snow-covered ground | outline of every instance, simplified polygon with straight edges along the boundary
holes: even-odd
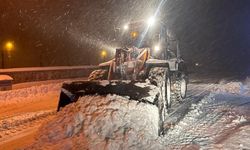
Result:
[[[13,72],[25,72],[29,71],[33,72],[40,71],[58,70],[65,70],[78,69],[89,68],[93,68],[96,66],[54,66],[52,67],[32,67],[18,68],[2,69],[0,69],[0,73]]]
[[[59,112],[56,117],[41,128],[36,141],[32,146],[28,147],[28,149],[112,149],[116,150],[119,149],[183,149],[250,149],[250,96],[249,83],[248,79],[244,82],[221,82],[218,84],[189,84],[189,92],[187,100],[191,100],[195,97],[200,97],[199,101],[192,104],[184,118],[174,126],[168,130],[164,137],[158,137],[158,110],[156,106],[136,101],[131,100],[115,95],[109,95],[105,97],[101,96],[87,96],[83,97],[76,103],[69,105]]]
[[[0,91],[0,105],[10,104],[13,103],[26,102],[30,100],[34,101],[35,100],[39,100],[39,97],[43,96],[47,96],[52,93],[55,94],[59,95],[63,82],[79,80],[86,80],[86,78],[76,78],[74,79],[66,79],[52,80],[42,81],[32,82],[28,82],[16,84],[13,85],[13,90],[9,91]]]
[[[13,79],[13,78],[7,75],[0,75],[0,81],[12,81]]]
[[[4,105],[8,104],[24,102],[30,100],[40,100],[36,98],[46,95],[50,93],[59,93],[62,83],[51,83],[53,84],[48,84],[33,86],[25,88],[18,89],[9,91],[1,91],[0,94],[0,105]]]
[[[250,149],[250,131],[250,79],[240,82],[234,82],[222,81],[217,84],[193,83],[189,84],[187,101],[191,101],[190,106],[192,107],[187,106],[184,111],[182,106],[180,111],[187,112],[180,121],[169,129],[164,137],[158,137],[158,110],[156,106],[150,104],[126,99],[128,98],[115,95],[101,96],[86,96],[81,98],[77,103],[69,105],[56,115],[54,119],[43,126],[40,130],[35,143],[27,149],[62,149],[163,149],[180,149],[184,148],[191,149]],[[33,83],[22,88],[10,91],[0,92],[0,106],[15,104],[31,101],[30,106],[33,102],[40,101],[40,97],[46,96],[47,100],[50,93],[59,93],[62,82],[45,82],[41,83]],[[32,112],[20,116],[2,119],[0,122],[1,127],[8,128],[5,132],[9,132],[9,128],[6,126],[6,122],[11,124],[9,127],[29,122],[29,118],[25,120],[26,115],[31,115],[31,122],[41,112],[37,111],[32,116]]]
[[[34,138],[32,138],[40,126],[43,122],[48,120],[54,116],[62,83],[63,81],[45,81],[43,82],[37,82],[14,85],[14,90],[8,91],[0,91],[0,149],[14,149],[19,148],[24,145],[32,142]]]

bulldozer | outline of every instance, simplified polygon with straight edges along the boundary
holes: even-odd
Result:
[[[152,104],[157,106],[159,111],[159,135],[164,135],[164,121],[168,112],[168,109],[171,108],[172,103],[180,103],[185,99],[186,95],[188,78],[185,64],[180,55],[179,43],[175,36],[168,31],[161,23],[152,27],[152,24],[148,24],[143,21],[136,21],[125,25],[123,29],[119,29],[116,34],[120,35],[117,41],[121,42],[122,48],[117,48],[115,52],[114,58],[109,61],[99,64],[97,69],[90,74],[87,81],[78,81],[66,83],[63,84],[58,105],[58,112],[64,107],[69,104],[77,101],[80,97],[88,95],[100,95],[115,94],[128,97],[133,100],[143,101],[148,95],[150,87],[141,87],[137,86],[137,83],[144,83],[146,82],[158,88],[158,93],[154,95]]]

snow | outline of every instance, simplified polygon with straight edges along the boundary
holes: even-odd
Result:
[[[237,116],[239,117],[231,122],[236,123],[243,123],[248,121],[243,117],[245,116]]]
[[[39,148],[42,144],[44,148],[49,147],[53,149],[87,149],[85,148],[94,149],[140,149],[147,146],[150,149],[163,149],[162,145],[155,145],[155,141],[158,137],[158,109],[153,105],[148,105],[144,103],[140,103],[135,101],[129,101],[122,97],[114,95],[108,95],[107,97],[95,96],[87,96],[82,98],[76,103],[65,108],[59,113],[54,121],[52,121],[42,128],[37,141],[30,149],[34,149]]]
[[[28,99],[36,100],[37,98],[38,97],[46,95],[49,93],[57,92],[59,94],[61,87],[62,83],[55,83],[51,84],[47,84],[34,86],[31,87],[14,90],[8,91],[1,91],[0,94],[0,104],[2,105],[16,103],[21,103],[19,102],[30,100]]]
[[[250,148],[249,139],[250,134],[250,130],[249,126],[244,126],[239,128],[238,128],[232,136],[227,139],[220,145],[219,146],[224,148],[225,149],[235,149],[248,150]]]
[[[28,113],[20,114],[17,116],[11,117],[7,117],[3,119],[1,117],[0,124],[0,130],[1,132],[9,129],[10,128],[15,128],[13,127],[18,126],[24,123],[28,123],[30,121],[35,120],[40,117],[40,118],[46,116],[54,114],[54,111],[37,111],[39,112]]]
[[[149,103],[140,102],[116,95],[100,96],[96,95],[92,96],[85,96],[75,103],[67,106],[60,111],[52,121],[48,122],[42,126],[36,138],[36,142],[27,148],[30,149],[58,149],[146,149],[202,149],[246,149],[250,147],[249,140],[250,142],[250,108],[249,81],[248,79],[243,82],[222,82],[218,84],[189,84],[188,100],[197,97],[201,97],[201,100],[192,104],[187,113],[177,124],[173,124],[167,132],[165,136],[158,136],[158,110],[156,106]],[[60,92],[61,83],[47,83],[12,91],[0,92],[0,104],[11,103],[18,103],[33,98],[53,92]],[[152,86],[147,100],[150,101],[150,96],[154,96],[158,91]],[[135,86],[144,87],[146,83],[136,83]],[[104,87],[107,82],[102,83]]]
[[[158,137],[158,110],[156,106],[141,102],[131,100],[115,95],[108,95],[107,97],[97,96],[86,96],[81,98],[77,103],[69,105],[57,114],[56,118],[41,128],[40,132],[35,143],[27,149],[36,149],[41,147],[53,149],[134,149],[180,149],[184,148],[191,149],[240,149],[249,148],[250,133],[250,129],[248,125],[250,120],[250,98],[240,92],[241,83],[233,82],[225,84],[197,85],[196,88],[193,84],[191,89],[197,92],[191,94],[203,93],[203,90],[209,91],[210,94],[202,98],[200,102],[192,105],[189,112],[185,116],[179,123],[171,128],[164,137]],[[145,85],[138,83],[136,86],[141,87]]]
[[[219,84],[215,86],[214,87],[213,91],[215,91],[217,93],[224,93],[239,94],[243,94],[242,92],[244,91],[243,87],[244,88],[242,83],[240,82],[231,82],[229,83],[225,83]]]
[[[0,81],[7,81],[5,80],[9,81],[12,81],[14,79],[8,75],[0,75]]]
[[[13,72],[19,72],[34,71],[32,72],[37,71],[42,71],[57,70],[64,70],[77,69],[90,68],[94,68],[97,66],[56,66],[52,67],[34,67],[18,68],[4,69],[0,69],[0,73]]]
[[[107,80],[103,81],[101,81],[100,84],[101,85],[105,87],[106,86],[110,84],[111,83]]]
[[[243,120],[242,117],[237,114],[233,108],[238,109],[237,105],[244,103],[250,100],[239,96],[219,94],[210,94],[210,95],[202,99],[197,105],[193,105],[190,112],[188,113],[182,121],[171,130],[170,130],[166,136],[168,139],[169,145],[178,145],[178,148],[191,143],[196,143],[202,149],[214,149],[215,147],[221,139],[227,139],[224,134],[229,132],[241,124]],[[248,113],[243,115],[249,115]],[[250,140],[249,138],[244,140]],[[248,105],[248,110],[250,107]]]
[[[176,59],[164,60],[154,59],[150,59],[146,62],[149,64],[164,64],[170,62],[176,62]]]

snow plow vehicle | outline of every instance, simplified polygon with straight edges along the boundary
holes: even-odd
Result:
[[[164,134],[164,121],[166,117],[168,109],[171,108],[171,104],[177,102],[182,102],[186,96],[187,84],[187,77],[186,66],[180,56],[180,52],[178,42],[175,37],[168,32],[166,28],[162,28],[162,24],[146,32],[141,29],[148,29],[149,25],[145,26],[145,24],[140,22],[135,22],[124,26],[124,28],[130,37],[120,38],[121,43],[123,43],[124,47],[116,49],[115,56],[113,60],[99,64],[98,69],[92,72],[89,76],[88,81],[78,81],[63,84],[58,105],[58,111],[63,107],[73,102],[76,102],[80,97],[88,95],[103,95],[114,94],[129,97],[129,99],[144,102],[146,101],[158,107],[159,113],[159,135]],[[149,94],[153,87],[157,88],[157,92],[153,94]],[[141,87],[140,83],[148,83]],[[153,101],[146,100],[150,97]],[[141,36],[138,35],[142,32]]]

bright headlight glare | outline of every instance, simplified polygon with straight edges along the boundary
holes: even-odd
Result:
[[[150,17],[148,20],[148,25],[151,26],[155,23],[155,18],[154,17]]]
[[[129,26],[126,24],[125,26],[124,24],[124,28],[123,26],[124,30],[128,30]]]
[[[157,44],[154,48],[155,51],[159,51],[160,50],[160,46],[158,45]]]

